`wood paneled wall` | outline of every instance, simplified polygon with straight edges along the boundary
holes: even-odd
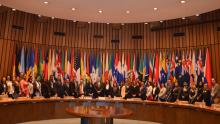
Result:
[[[165,21],[162,23],[154,22],[146,25],[142,23],[128,24],[122,25],[116,24],[93,23],[89,24],[84,22],[74,22],[70,20],[54,19],[47,17],[42,17],[40,18],[36,15],[18,11],[11,11],[11,9],[4,9],[4,11],[0,11],[0,76],[5,76],[12,73],[13,53],[17,45],[29,45],[33,46],[37,45],[42,47],[46,46],[53,47],[71,47],[78,48],[101,49],[109,49],[113,50],[117,49],[122,50],[139,50],[162,49],[185,49],[193,47],[210,47],[213,75],[220,83],[220,66],[219,62],[220,54],[220,31],[216,31],[220,26],[220,10],[218,10],[204,14],[199,17],[191,17],[185,20],[179,19]],[[186,36],[174,37],[172,34],[176,32],[184,32]],[[132,35],[142,35],[143,39],[132,39]],[[61,32],[65,33],[65,36],[60,36],[54,35],[54,32]],[[112,40],[119,40],[119,43],[113,43]],[[94,35],[103,36],[100,38],[95,38]],[[157,30],[152,30],[156,24]],[[12,28],[16,26],[20,27],[20,29]]]

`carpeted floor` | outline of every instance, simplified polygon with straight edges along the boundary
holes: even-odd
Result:
[[[55,119],[53,120],[48,120],[36,121],[21,123],[19,124],[80,124],[80,119]],[[118,119],[114,119],[114,124],[160,124],[158,123],[152,122],[140,121],[132,120]]]

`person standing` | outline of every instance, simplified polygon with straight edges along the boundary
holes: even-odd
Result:
[[[20,77],[18,75],[17,78],[13,81],[14,93],[14,98],[15,98],[19,97],[20,91],[20,86],[19,81],[20,83]]]
[[[13,100],[14,98],[14,89],[13,84],[11,80],[10,76],[7,76],[7,79],[6,83],[7,87],[7,91],[8,97],[12,98]]]
[[[203,99],[206,105],[207,106],[211,106],[212,103],[211,98],[211,92],[208,87],[207,84],[204,84],[203,92],[202,96],[203,94]]]
[[[217,83],[216,82],[214,78],[212,78],[212,83],[213,85],[211,93],[212,99],[215,104],[216,104],[220,103],[220,85]]]
[[[163,82],[161,85],[161,88],[159,94],[158,93],[159,100],[163,102],[166,101],[166,92],[167,90]]]
[[[190,86],[189,95],[189,101],[188,101],[190,104],[194,104],[196,101],[196,99],[198,92],[196,88],[195,84],[191,84]]]
[[[28,83],[25,79],[25,76],[22,72],[21,77],[20,85],[21,91],[21,92],[20,96],[25,97],[29,97],[29,94]]]
[[[181,100],[184,101],[189,101],[189,88],[187,82],[184,82],[183,87],[181,91]]]

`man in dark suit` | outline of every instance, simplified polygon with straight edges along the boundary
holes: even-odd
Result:
[[[65,92],[64,84],[61,80],[61,76],[59,74],[57,81],[57,87],[56,85],[57,92],[57,96],[61,98],[64,98]]]

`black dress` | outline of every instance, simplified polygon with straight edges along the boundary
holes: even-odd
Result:
[[[185,101],[189,101],[189,89],[190,88],[186,87],[187,88],[183,87],[181,93],[181,100]]]
[[[189,96],[189,102],[190,104],[194,104],[196,101],[197,91],[194,89],[190,89]]]
[[[207,106],[211,106],[212,103],[211,98],[211,94],[210,90],[203,90],[203,98],[206,105]]]
[[[146,86],[142,86],[141,88],[140,86],[140,96],[141,100],[146,100]]]
[[[62,84],[59,80],[57,83],[56,89],[57,87],[57,96],[61,98],[64,98],[65,92],[65,88],[64,84]]]
[[[197,100],[198,102],[202,102],[203,98],[203,86],[199,86],[198,89]]]
[[[41,88],[41,92],[43,97],[46,98],[50,98],[51,96],[50,85],[48,81],[44,81],[43,83],[42,81]]]

